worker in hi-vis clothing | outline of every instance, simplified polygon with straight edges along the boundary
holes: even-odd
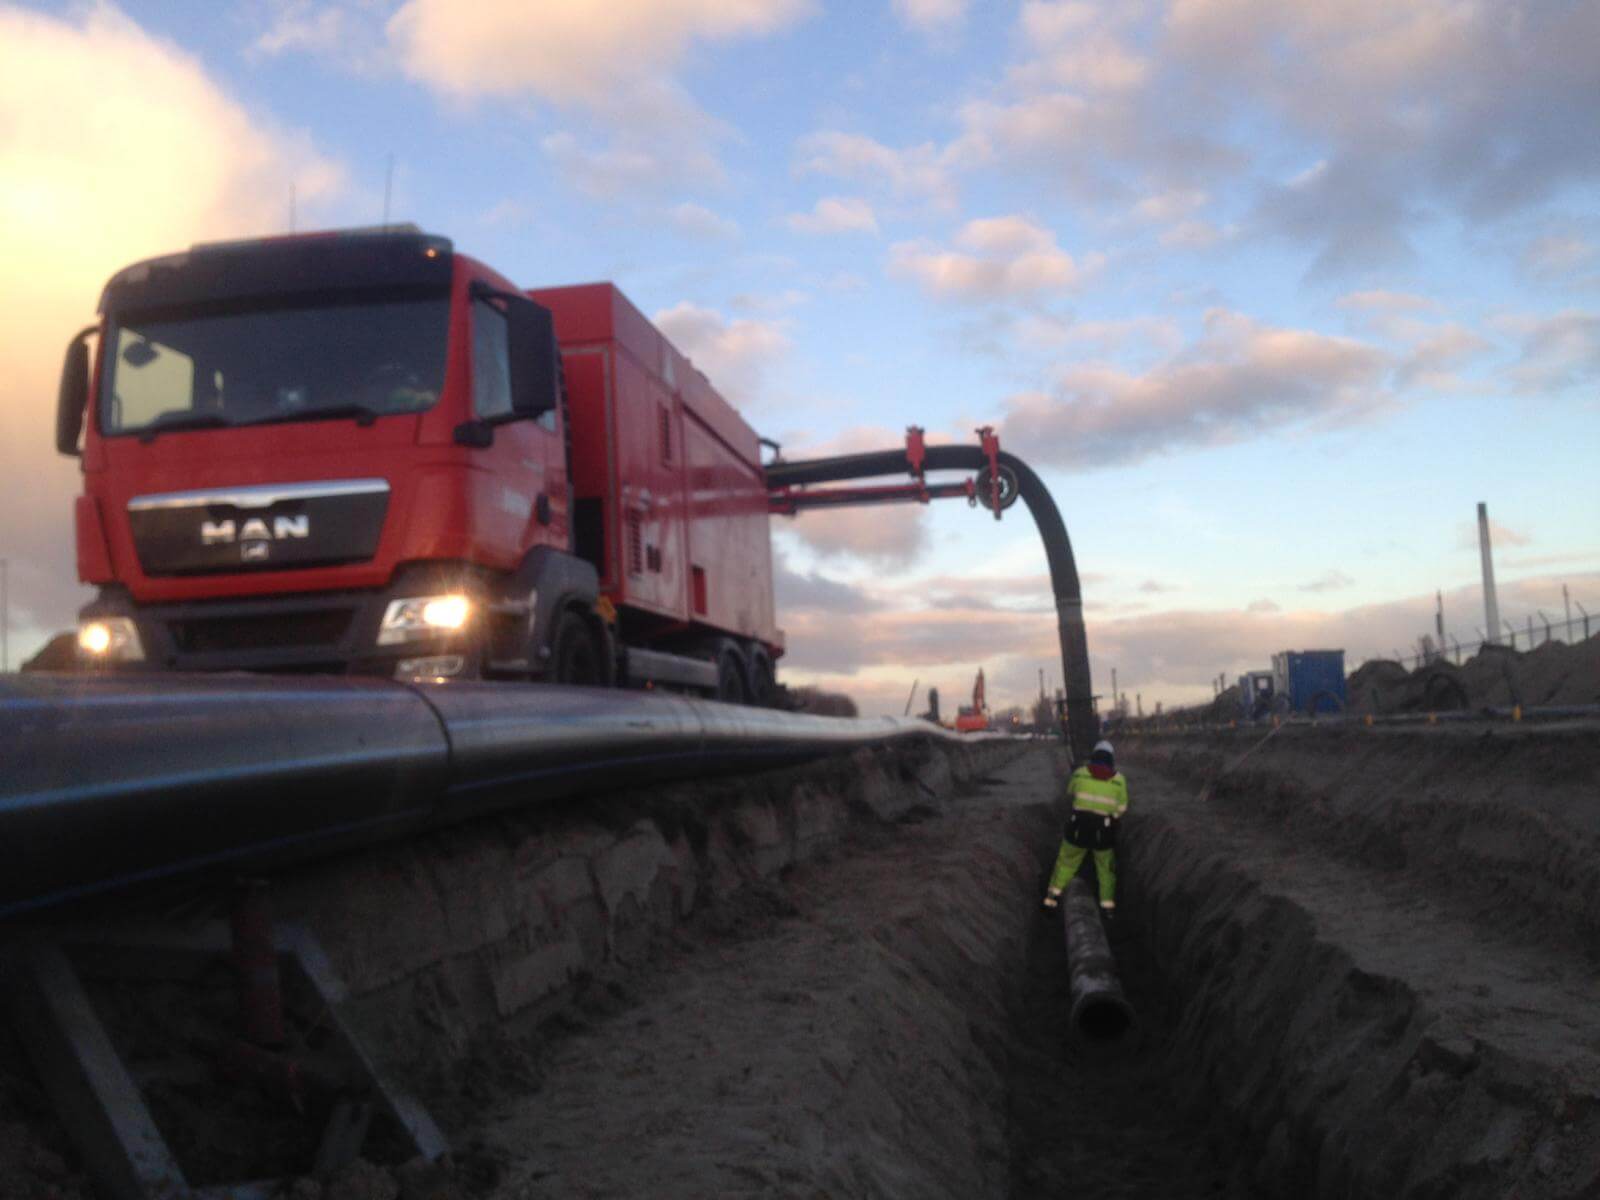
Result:
[[[1100,905],[1109,917],[1115,909],[1115,866],[1114,845],[1117,825],[1128,808],[1127,780],[1116,770],[1113,747],[1110,742],[1102,740],[1095,745],[1088,766],[1078,768],[1069,779],[1068,792],[1072,807],[1043,903],[1046,908],[1055,908],[1062,892],[1078,872],[1087,853],[1092,851],[1098,876]]]

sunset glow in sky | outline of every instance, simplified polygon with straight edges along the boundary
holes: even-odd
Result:
[[[1209,698],[1211,677],[1265,664],[1273,650],[1343,645],[1355,660],[1409,646],[1430,627],[1436,588],[1462,642],[1483,622],[1473,515],[1481,499],[1495,518],[1503,614],[1562,613],[1562,590],[1600,611],[1600,5],[1574,0],[1142,0],[988,3],[977,0],[248,0],[231,3],[0,5],[0,555],[11,563],[11,664],[72,623],[88,592],[75,583],[70,521],[77,466],[53,454],[52,421],[60,355],[118,266],[202,240],[284,231],[293,198],[299,228],[376,224],[392,157],[392,218],[417,223],[528,286],[613,279],[789,457],[896,446],[912,422],[949,441],[987,423],[1046,477],[1064,514],[1083,574],[1097,691],[1109,690],[1109,669],[1147,705]],[[850,692],[867,712],[899,712],[913,678],[955,700],[984,665],[992,703],[1022,702],[1060,668],[1044,556],[1022,507],[1001,522],[951,504],[809,515],[776,524],[787,679]]]

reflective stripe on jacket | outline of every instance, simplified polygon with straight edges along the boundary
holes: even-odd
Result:
[[[1067,789],[1074,809],[1104,815],[1121,817],[1128,807],[1127,781],[1119,771],[1108,780],[1095,779],[1086,767],[1079,767],[1072,775]]]

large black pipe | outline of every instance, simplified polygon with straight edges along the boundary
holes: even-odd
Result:
[[[924,722],[891,718],[847,720],[761,710],[648,693],[501,683],[415,686],[375,679],[142,675],[0,675],[0,917],[147,880],[212,867],[266,864],[371,842],[504,807],[531,804],[601,787],[636,785],[782,763],[902,738],[957,738]]]
[[[1061,902],[1070,976],[1070,1025],[1086,1042],[1115,1043],[1131,1032],[1134,1025],[1134,1013],[1123,992],[1106,936],[1098,903],[1085,877],[1079,874],[1066,889]]]
[[[1086,762],[1098,735],[1084,623],[1081,586],[1065,523],[1043,480],[1023,461],[1008,452],[999,453],[998,463],[1016,474],[1020,496],[1035,520],[1047,557],[1054,596],[1066,694],[1069,741],[1074,761]],[[766,468],[767,486],[774,488],[906,474],[909,468],[904,448],[811,460],[770,463]],[[986,453],[977,446],[940,445],[925,448],[924,470],[981,470],[989,466]]]

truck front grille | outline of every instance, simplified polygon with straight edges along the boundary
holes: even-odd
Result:
[[[354,609],[342,608],[249,616],[197,617],[174,620],[169,626],[176,648],[183,653],[206,653],[246,650],[337,646],[344,637],[354,616]]]

